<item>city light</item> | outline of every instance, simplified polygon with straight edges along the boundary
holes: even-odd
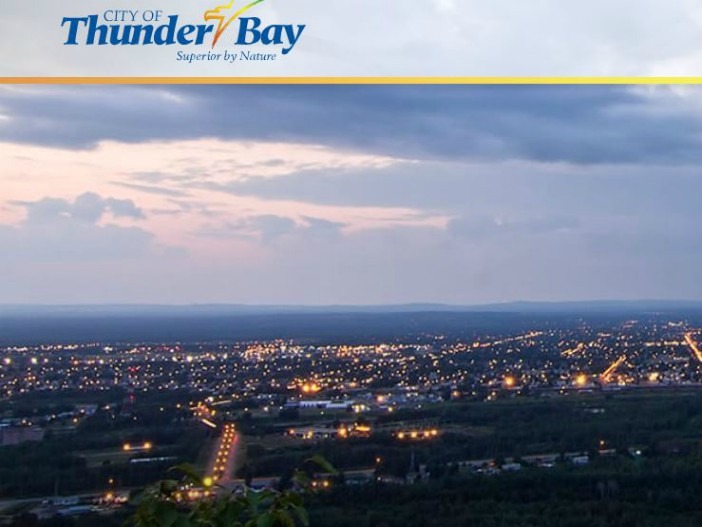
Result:
[[[399,431],[395,433],[395,437],[399,440],[403,440],[407,439],[414,440],[424,440],[436,438],[439,434],[439,430],[435,428],[428,429],[405,431]]]
[[[321,390],[321,386],[319,384],[312,382],[307,382],[309,383],[304,383],[301,387],[302,392],[306,394],[310,394],[317,393]]]

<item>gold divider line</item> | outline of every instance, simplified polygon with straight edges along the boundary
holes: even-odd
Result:
[[[77,77],[41,76],[12,77],[0,77],[0,84],[271,84],[370,85],[397,84],[420,85],[424,84],[445,85],[673,85],[702,85],[702,77],[415,77],[399,76],[377,77],[333,77],[311,76],[267,77],[141,77],[94,76]]]

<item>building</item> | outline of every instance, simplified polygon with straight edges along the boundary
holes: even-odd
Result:
[[[4,426],[0,426],[0,446],[10,446],[19,444],[30,441],[41,441],[44,437],[44,430],[38,427],[24,427]]]
[[[351,400],[344,400],[339,401],[331,400],[303,399],[296,402],[291,402],[286,404],[286,407],[297,407],[301,409],[311,409],[334,410],[347,410],[355,404],[355,401]]]

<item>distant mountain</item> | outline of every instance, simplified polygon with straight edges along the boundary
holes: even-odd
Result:
[[[435,303],[420,303],[389,305],[317,305],[313,306],[295,305],[194,304],[190,305],[129,304],[81,305],[34,305],[0,304],[0,317],[31,316],[107,317],[112,316],[172,316],[176,317],[187,316],[238,316],[276,314],[305,314],[442,313],[450,312],[487,313],[567,313],[590,312],[648,312],[688,310],[702,309],[702,300],[594,300],[557,302],[525,301],[471,305],[455,305]]]
[[[702,302],[682,301],[589,301],[585,302],[520,302],[474,306],[457,306],[437,304],[420,304],[377,306],[273,306],[205,305],[171,306],[149,305],[53,306],[0,306],[0,345],[19,344],[98,342],[159,342],[163,343],[227,342],[247,340],[295,339],[300,341],[324,343],[385,342],[389,340],[420,341],[439,335],[456,338],[472,338],[481,333],[500,333],[526,331],[535,327],[572,327],[587,318],[594,325],[604,324],[608,326],[634,318],[666,317],[677,320],[682,319],[702,326]]]
[[[542,313],[611,312],[664,312],[702,309],[702,300],[595,300],[593,301],[546,302],[534,302],[524,301],[499,304],[489,304],[470,307],[465,309],[472,311],[499,312]]]

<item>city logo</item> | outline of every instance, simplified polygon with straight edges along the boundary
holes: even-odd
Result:
[[[296,45],[306,27],[304,24],[267,24],[258,16],[241,16],[265,0],[254,0],[245,5],[237,4],[237,0],[230,0],[226,3],[205,11],[203,17],[204,23],[184,23],[180,14],[164,14],[163,10],[108,9],[100,13],[74,17],[64,17],[60,25],[67,32],[64,45],[71,46],[81,45],[92,46],[199,46],[208,45],[213,49],[220,41],[228,45],[243,46],[261,45],[282,47],[282,54],[287,55]]]
[[[229,3],[215,8],[211,10],[206,11],[204,15],[204,20],[208,22],[211,21],[217,21],[218,25],[213,37],[212,47],[214,48],[222,34],[227,30],[231,23],[235,21],[238,17],[251,8],[265,0],[256,0],[238,10],[228,18],[224,13],[227,11],[232,9],[235,0],[230,0]]]

